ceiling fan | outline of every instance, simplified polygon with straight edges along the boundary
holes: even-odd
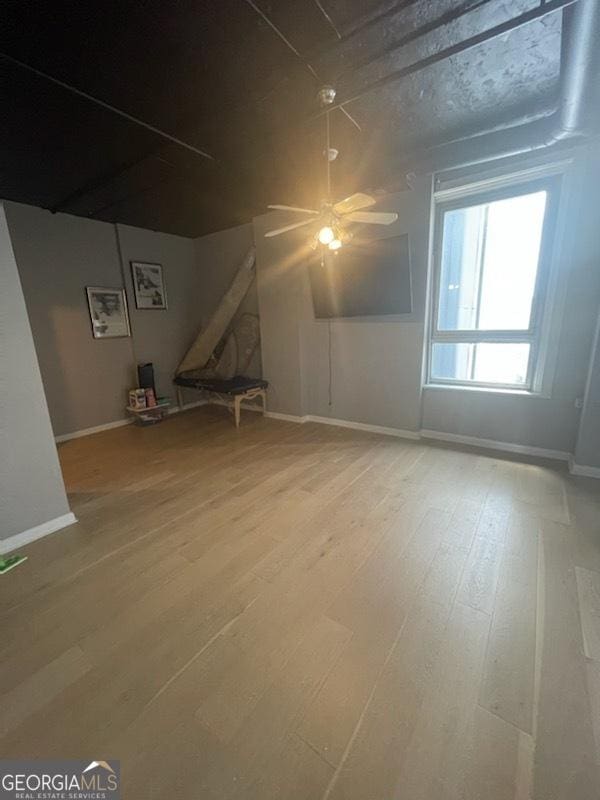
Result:
[[[393,212],[376,212],[363,210],[376,204],[376,199],[370,195],[358,192],[336,203],[326,200],[321,203],[320,210],[277,204],[268,205],[268,209],[287,211],[311,216],[311,219],[301,221],[268,231],[265,235],[266,238],[271,238],[304,226],[320,224],[319,230],[313,238],[313,246],[323,245],[336,252],[351,238],[351,234],[345,227],[345,223],[355,223],[389,225],[398,220],[398,214]],[[330,138],[329,109],[325,113],[326,125],[326,146],[325,153],[327,164],[327,190],[329,196],[331,185],[330,166],[337,156],[339,152],[330,146]],[[322,106],[331,105],[334,101],[336,93],[332,86],[321,87],[318,97]]]

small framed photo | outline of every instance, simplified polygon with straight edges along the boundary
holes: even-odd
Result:
[[[131,261],[132,278],[137,309],[167,310],[167,300],[163,277],[163,269],[161,264]]]
[[[94,338],[105,338],[126,337],[130,336],[130,329],[125,290],[120,288],[86,287],[87,296]]]

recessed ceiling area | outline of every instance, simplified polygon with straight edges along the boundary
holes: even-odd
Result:
[[[0,44],[0,82],[4,124],[0,136],[0,196],[54,210],[194,237],[251,220],[271,202],[315,204],[320,194],[319,167],[324,121],[318,116],[317,89],[326,82],[336,86],[339,101],[357,97],[332,114],[332,144],[341,151],[332,176],[336,197],[361,187],[378,187],[389,175],[389,159],[408,167],[423,149],[485,129],[543,118],[556,110],[560,83],[563,16],[569,13],[560,9],[390,83],[387,76],[540,6],[536,0],[454,0],[386,2],[351,0],[224,0],[218,2],[140,3],[129,0],[100,6],[87,0],[76,3],[15,0],[4,5]],[[126,114],[185,143],[176,143],[116,112]]]

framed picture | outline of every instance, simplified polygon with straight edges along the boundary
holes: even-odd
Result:
[[[125,290],[120,288],[86,287],[87,296],[94,338],[103,338],[126,337],[130,336],[130,330]]]
[[[162,265],[151,263],[131,261],[132,278],[137,309],[144,309],[163,310],[167,309],[167,299],[163,279],[163,274]]]

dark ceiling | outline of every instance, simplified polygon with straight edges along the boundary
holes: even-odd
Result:
[[[539,5],[539,0],[217,0],[70,0],[4,0],[0,33],[0,77],[3,124],[0,131],[0,197],[85,216],[193,236],[248,221],[270,202],[316,205],[323,191],[321,183],[324,118],[316,118],[318,87],[333,82],[342,101],[378,79]],[[341,151],[332,171],[335,198],[355,189],[385,185],[390,181],[389,163],[407,163],[422,149],[485,128],[545,116],[556,108],[560,72],[562,11],[558,11],[367,94],[344,106],[331,112],[332,144]],[[213,161],[49,80],[48,75],[213,156]],[[425,26],[425,36],[411,36]],[[440,26],[451,14],[457,19]],[[404,40],[404,46],[384,53]]]

